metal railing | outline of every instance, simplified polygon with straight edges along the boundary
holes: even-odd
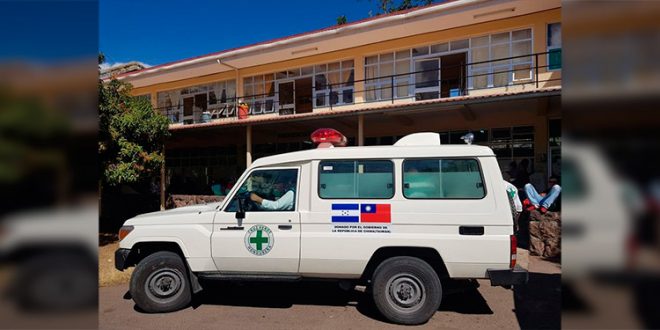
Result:
[[[422,70],[337,83],[324,83],[321,89],[312,84],[312,90],[307,92],[305,96],[288,97],[292,102],[285,105],[294,104],[293,109],[280,108],[279,93],[274,90],[278,81],[272,81],[273,92],[229,97],[211,105],[207,100],[206,109],[200,108],[193,104],[192,112],[184,113],[183,101],[176,107],[165,107],[155,109],[168,117],[174,123],[196,123],[225,118],[241,118],[276,113],[283,115],[297,114],[296,105],[312,103],[308,109],[328,108],[332,110],[335,106],[362,104],[387,101],[394,102],[401,99],[408,99],[412,102],[422,99],[439,99],[467,95],[474,91],[492,89],[522,85],[532,85],[537,89],[544,83],[561,80],[550,75],[546,79],[540,80],[541,70],[547,71],[549,64],[539,66],[539,56],[547,56],[548,52],[542,52],[483,61],[444,66],[438,65],[437,69]],[[432,97],[437,91],[437,97],[424,98],[422,94],[428,91],[416,92],[420,88],[430,89],[426,87],[416,88],[421,83],[428,84],[436,90],[430,91]],[[441,71],[459,68],[460,76],[442,79]],[[436,71],[438,79],[416,81],[417,75]],[[492,84],[495,75],[506,74],[505,84],[500,85]],[[482,87],[474,87],[474,79],[485,76],[488,85]],[[520,71],[529,71],[529,78],[513,80],[513,74]],[[250,110],[246,113],[241,113],[238,107],[240,102],[247,102]],[[534,59],[530,62],[513,63],[515,59]],[[405,95],[397,95],[397,88],[406,89]],[[317,107],[316,102],[319,96],[323,97],[322,105]],[[361,82],[365,88],[357,90],[354,85]],[[362,94],[362,102],[355,102],[355,96]],[[440,57],[421,58],[427,60],[440,59]],[[368,92],[375,96],[374,100],[367,97]],[[503,71],[492,67],[509,67]],[[519,65],[530,65],[525,68],[514,68]],[[447,89],[443,89],[443,83],[451,86]],[[314,75],[296,79],[308,78],[315,79]],[[449,95],[442,96],[444,91],[449,91]],[[344,97],[348,97],[351,101],[345,102]],[[487,71],[480,73],[472,73],[472,71]],[[296,95],[294,83],[293,95]],[[415,58],[410,63],[414,65]],[[193,100],[195,95],[189,95]],[[458,77],[458,85],[455,83]]]

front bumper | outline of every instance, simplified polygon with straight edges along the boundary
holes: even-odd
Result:
[[[487,272],[489,278],[492,286],[501,286],[508,287],[514,285],[525,285],[528,281],[528,271],[517,264],[513,269],[488,269]]]
[[[132,250],[124,248],[120,248],[115,251],[115,268],[120,271],[122,271],[127,268],[126,263],[127,260],[131,251]]]

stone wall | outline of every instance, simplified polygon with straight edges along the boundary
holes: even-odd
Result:
[[[529,249],[531,254],[541,256],[547,258],[552,258],[559,257],[561,253],[561,218],[559,213],[555,212],[548,212],[544,215],[537,211],[532,211],[529,215]]]
[[[205,204],[209,203],[220,202],[224,200],[225,196],[205,195],[170,195],[167,200],[166,204],[166,208],[169,209],[198,204]]]

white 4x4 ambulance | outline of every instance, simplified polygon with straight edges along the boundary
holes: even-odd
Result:
[[[334,129],[320,129],[312,134],[312,140],[320,145],[317,149],[287,153],[258,159],[248,168],[222,203],[186,207],[140,215],[126,221],[120,232],[120,246],[115,255],[116,268],[120,270],[136,265],[130,284],[130,292],[137,306],[148,312],[166,312],[188,307],[192,294],[201,290],[200,279],[260,280],[296,280],[306,278],[340,279],[367,286],[380,312],[391,321],[404,324],[425,323],[441,304],[443,279],[466,278],[489,278],[492,285],[508,286],[527,282],[527,271],[515,265],[516,247],[510,203],[496,158],[490,148],[472,145],[440,145],[440,136],[435,133],[419,133],[406,136],[392,146],[338,147],[346,144],[346,138]]]

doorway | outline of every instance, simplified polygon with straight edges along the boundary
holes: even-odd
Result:
[[[308,77],[295,80],[295,113],[308,113],[313,111],[312,94],[312,77]]]
[[[287,81],[285,82],[280,82],[278,85],[278,90],[279,114],[282,115],[287,115],[295,113],[295,81]]]
[[[194,97],[194,104],[193,119],[194,123],[201,122],[201,117],[203,112],[207,111],[208,106],[207,99],[207,94],[205,93],[203,94],[196,94]]]
[[[183,121],[186,125],[193,122],[193,114],[194,98],[192,97],[187,97],[183,99]]]
[[[465,94],[466,86],[466,69],[467,53],[456,53],[433,58],[423,59],[415,61],[415,94],[416,100],[422,100],[442,98],[460,96]]]
[[[464,95],[466,88],[466,69],[467,53],[459,53],[457,54],[445,55],[440,58],[441,64],[441,74],[442,80],[441,84],[440,97],[444,98]]]

